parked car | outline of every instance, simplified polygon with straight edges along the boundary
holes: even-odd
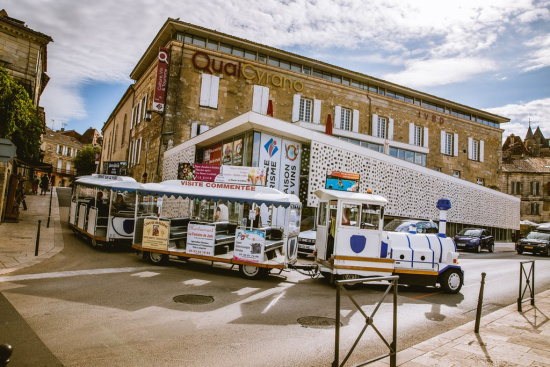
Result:
[[[529,252],[533,254],[540,253],[550,258],[550,232],[544,232],[536,230],[529,233],[526,237],[519,240],[516,244],[516,250],[518,254],[522,254],[524,252]]]
[[[312,256],[315,250],[316,236],[316,229],[315,228],[300,232],[298,239],[298,256],[303,257]]]
[[[417,233],[438,233],[438,227],[436,223],[430,220],[403,219],[394,219],[384,226],[383,231],[400,232],[409,232],[410,225],[414,225]]]
[[[482,249],[486,249],[490,252],[494,252],[494,238],[487,229],[471,228],[463,228],[459,233],[455,235],[454,239],[457,249],[468,250],[472,250],[478,253],[480,253]]]

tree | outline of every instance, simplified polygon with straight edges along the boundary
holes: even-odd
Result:
[[[101,152],[100,147],[95,147],[88,145],[81,149],[73,159],[73,164],[78,176],[89,175],[96,172],[95,158],[96,152]]]
[[[33,104],[26,90],[12,78],[4,68],[0,67],[0,137],[10,139],[17,148],[17,154],[18,158],[34,161],[38,161],[40,153],[40,144],[41,136],[44,132],[44,122],[41,115]]]

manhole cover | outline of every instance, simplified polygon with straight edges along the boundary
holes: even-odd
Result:
[[[327,329],[334,328],[336,323],[335,319],[331,318],[312,316],[308,316],[306,317],[302,317],[297,320],[299,324],[305,327],[315,328],[320,329]]]
[[[180,295],[176,296],[173,298],[174,302],[178,303],[193,304],[206,304],[214,302],[214,298],[210,296],[198,295],[194,295],[190,294],[188,295]]]

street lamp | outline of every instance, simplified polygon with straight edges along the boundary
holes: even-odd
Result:
[[[145,121],[150,122],[152,119],[152,113],[155,113],[161,116],[163,116],[163,112],[158,111],[154,110],[147,110],[145,113]]]

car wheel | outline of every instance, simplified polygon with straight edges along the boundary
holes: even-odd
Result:
[[[160,266],[163,265],[167,264],[169,259],[169,255],[155,252],[148,252],[147,259],[151,264]]]
[[[478,253],[482,252],[481,251],[481,242],[480,245],[479,243],[475,249],[475,252]]]
[[[494,252],[494,243],[490,243],[488,249],[489,252],[492,253]]]
[[[241,275],[245,278],[250,279],[259,279],[265,276],[266,274],[266,269],[255,266],[247,265],[239,265],[239,271]]]
[[[523,253],[523,249],[518,247],[517,252],[517,253],[521,255]]]
[[[546,257],[550,257],[550,246],[547,246],[544,252],[544,254]]]
[[[455,269],[449,269],[443,273],[440,280],[440,284],[443,289],[445,293],[455,294],[459,292],[462,286],[463,281],[462,274],[459,270]]]

